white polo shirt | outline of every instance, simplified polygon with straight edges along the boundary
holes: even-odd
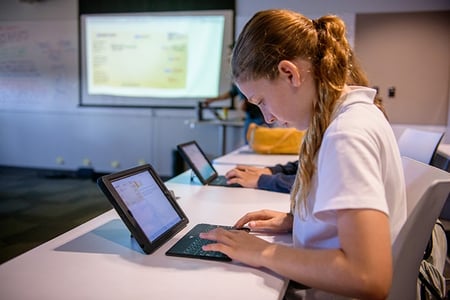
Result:
[[[307,219],[300,218],[297,211],[294,211],[293,239],[295,247],[318,248],[340,248],[336,224],[336,211],[342,209],[373,209],[381,211],[389,216],[392,244],[406,218],[406,194],[402,163],[395,136],[389,123],[381,112],[373,103],[376,91],[371,88],[351,86],[346,94],[342,97],[343,101],[334,114],[332,122],[325,132],[317,159],[317,170],[312,179],[312,188],[307,200],[309,212]]]

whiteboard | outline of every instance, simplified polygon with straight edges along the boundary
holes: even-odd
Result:
[[[24,22],[0,22],[0,109],[15,110],[69,110],[77,107],[79,100],[78,45],[77,21],[26,21]]]

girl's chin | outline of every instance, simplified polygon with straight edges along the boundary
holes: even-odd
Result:
[[[273,125],[276,127],[290,127],[290,126],[289,122],[285,121],[282,121],[277,119],[277,121],[276,119],[274,123],[273,121]]]
[[[293,127],[301,131],[306,130],[308,129],[308,125],[307,124],[299,123],[290,123],[286,122],[286,127]]]
[[[293,123],[284,121],[279,123],[282,125],[280,126],[288,128],[295,127],[295,125]]]
[[[293,122],[285,121],[276,121],[275,124],[278,127],[291,128],[295,128],[299,130],[305,130],[308,128],[302,125],[304,124],[302,124]]]

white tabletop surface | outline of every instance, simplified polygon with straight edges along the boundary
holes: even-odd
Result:
[[[173,190],[190,221],[187,227],[151,255],[145,255],[134,242],[125,226],[115,211],[111,210],[48,242],[0,265],[0,298],[9,300],[38,299],[195,299],[281,299],[287,281],[267,270],[249,267],[235,262],[217,262],[195,259],[171,257],[165,255],[166,250],[171,246],[195,224],[202,222],[227,225],[231,225],[246,212],[266,208],[287,211],[289,207],[289,195],[252,189],[203,186],[195,181],[189,184],[190,172],[188,171],[166,183],[169,189]],[[290,244],[290,235],[278,236],[265,236],[264,239]]]
[[[292,162],[298,160],[298,155],[269,154],[258,154],[251,150],[247,144],[223,156],[214,159],[214,164],[234,164],[258,166],[264,167],[267,166],[272,166],[278,164],[284,164],[288,162]]]

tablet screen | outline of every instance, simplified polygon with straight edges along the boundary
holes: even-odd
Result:
[[[147,164],[97,178],[97,183],[130,231],[133,236],[145,253],[150,254],[167,241],[188,224],[188,218],[182,210],[171,193],[151,165]]]
[[[129,212],[134,218],[150,241],[152,242],[169,229],[182,220],[177,212],[168,200],[166,196],[162,191],[158,184],[148,171],[142,171],[142,172],[112,181],[111,183],[114,188],[128,208]]]
[[[207,183],[218,175],[213,167],[210,162],[199,147],[195,140],[184,144],[178,145],[178,149],[180,150],[182,154],[190,164],[191,167],[202,182],[203,184]]]

